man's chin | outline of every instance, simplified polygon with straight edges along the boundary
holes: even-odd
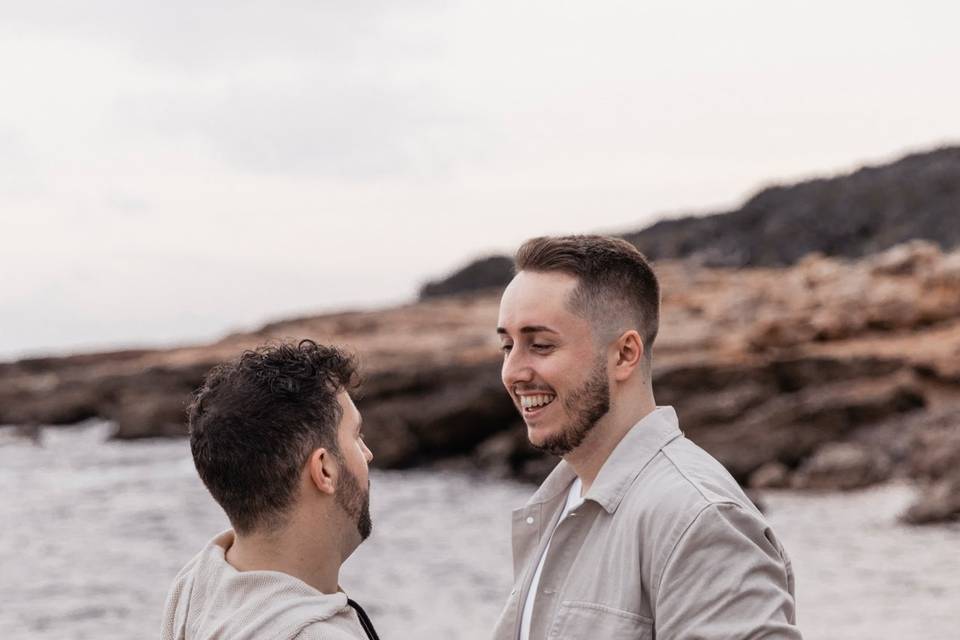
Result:
[[[528,440],[533,447],[539,450],[544,451],[553,455],[562,455],[566,450],[562,451],[564,439],[562,432],[543,426],[532,427],[527,424],[527,434]]]
[[[533,426],[527,423],[527,438],[531,445],[538,448],[548,441],[553,434],[550,429],[542,425]]]

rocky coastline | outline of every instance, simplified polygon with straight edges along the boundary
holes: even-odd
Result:
[[[690,260],[657,262],[664,290],[662,328],[655,350],[655,386],[658,402],[676,406],[686,435],[718,457],[745,486],[755,488],[790,487],[814,491],[853,489],[897,478],[911,478],[924,488],[921,499],[903,516],[908,522],[923,523],[960,518],[960,251],[945,253],[932,243],[914,241],[859,260],[845,260],[814,254],[786,268],[712,268]],[[358,401],[378,467],[399,468],[427,465],[455,465],[533,481],[542,478],[555,462],[527,446],[521,421],[500,385],[496,323],[498,292],[491,290],[445,296],[390,309],[291,319],[227,337],[212,344],[165,350],[141,350],[33,359],[0,364],[0,424],[17,425],[24,438],[38,425],[70,425],[95,417],[115,422],[115,439],[185,436],[184,410],[192,392],[212,365],[269,340],[306,338],[348,346],[360,356],[366,380]]]
[[[755,489],[787,487],[812,491],[854,489],[894,479],[910,479],[923,488],[920,499],[902,517],[916,524],[960,518],[960,248],[960,147],[946,147],[844,175],[764,189],[735,211],[663,221],[624,236],[653,259],[664,289],[660,336],[654,349],[657,402],[676,406],[685,434],[719,458],[743,485]],[[500,288],[511,278],[511,260],[490,255],[422,288],[420,301],[395,308],[290,319],[207,344],[166,350],[133,350],[0,362],[0,425],[16,425],[3,438],[35,438],[40,425],[70,425],[97,418],[112,421],[117,439],[185,436],[185,406],[206,372],[215,364],[271,340],[308,338],[349,347],[361,357],[366,381],[358,401],[378,467],[401,468],[429,465],[467,467],[498,476],[539,481],[556,462],[527,445],[522,422],[500,384],[498,342],[494,332]]]

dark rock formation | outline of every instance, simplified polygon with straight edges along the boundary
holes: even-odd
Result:
[[[960,519],[960,409],[953,409],[920,416],[909,425],[907,464],[910,476],[919,480],[923,489],[919,497],[903,515],[903,520],[911,524],[919,524]]]
[[[387,373],[371,377],[365,385],[358,403],[379,467],[402,468],[419,465],[439,458],[468,454],[492,434],[515,422],[518,416],[516,410],[500,384],[498,362],[468,367],[449,366]]]
[[[709,267],[788,266],[812,253],[856,259],[914,239],[925,239],[947,250],[960,245],[960,147],[946,147],[929,152],[913,154],[889,164],[863,168],[850,174],[764,189],[735,211],[663,220],[642,230],[621,234],[652,260],[689,259]],[[483,273],[483,287],[505,286],[512,274],[507,257],[486,258],[424,288],[422,296],[446,295],[475,289],[476,276],[467,277],[463,274]]]
[[[700,395],[677,397],[675,402],[684,430],[689,437],[714,455],[743,483],[766,462],[776,461],[793,469],[824,444],[844,439],[857,428],[924,406],[924,397],[908,375],[895,375],[878,378],[859,378],[845,381],[831,380],[827,375],[820,381],[793,393],[778,385],[776,378],[769,377],[781,363],[774,362],[765,367],[741,369],[740,376],[744,381],[727,393],[712,394],[709,386],[704,386]],[[673,396],[676,390],[654,379],[659,399]],[[751,389],[751,393],[741,393],[744,387]]]
[[[891,461],[884,455],[861,445],[847,442],[831,442],[822,446],[808,459],[804,462],[793,476],[790,486],[800,489],[829,489],[852,490],[876,484],[890,478],[892,471]]]
[[[960,519],[960,474],[954,474],[925,487],[921,498],[907,509],[902,518],[906,523],[919,525],[949,521]]]
[[[420,289],[420,298],[424,299],[451,294],[482,291],[480,290],[501,288],[510,280],[513,274],[513,263],[510,258],[503,256],[492,256],[472,262],[449,276],[426,284]]]
[[[752,489],[781,489],[789,486],[790,470],[785,464],[775,461],[765,463],[751,474],[747,485]]]
[[[640,232],[629,233],[624,236],[652,259],[691,257],[709,266],[783,266],[793,264],[810,253],[852,258],[862,257],[913,239],[926,239],[948,249],[960,245],[960,147],[948,147],[925,153],[909,155],[891,164],[863,168],[848,175],[765,189],[750,199],[738,210],[706,216],[662,221]]]

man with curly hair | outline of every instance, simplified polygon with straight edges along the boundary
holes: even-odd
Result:
[[[180,571],[168,596],[162,623],[162,640],[262,639],[317,640],[376,639],[376,634],[365,612],[339,589],[340,566],[371,532],[368,467],[373,455],[363,441],[360,415],[349,394],[358,382],[354,360],[339,349],[306,341],[263,346],[211,370],[189,409],[190,444],[197,472],[209,491],[225,512],[233,528],[216,537]]]

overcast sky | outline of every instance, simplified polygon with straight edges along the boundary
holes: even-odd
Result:
[[[386,304],[412,299],[419,285],[485,253],[509,251],[532,234],[638,229],[663,215],[733,208],[762,185],[848,170],[960,139],[960,85],[955,78],[960,55],[960,4],[940,2],[674,2],[666,3],[467,0],[239,2],[105,0],[1,2],[0,10],[0,357],[128,345],[160,345],[203,340],[279,318],[322,310]]]

